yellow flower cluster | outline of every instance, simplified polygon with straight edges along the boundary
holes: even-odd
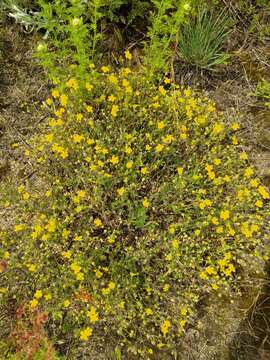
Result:
[[[6,290],[27,303],[31,309],[44,308],[50,319],[57,319],[56,323],[68,329],[82,341],[93,340],[93,347],[108,329],[117,334],[125,350],[135,345],[137,353],[146,358],[162,349],[172,350],[189,325],[196,322],[196,308],[202,294],[226,291],[237,283],[236,273],[243,266],[242,255],[264,258],[263,248],[265,221],[270,195],[267,189],[256,176],[255,171],[248,163],[246,153],[239,153],[232,136],[239,128],[238,123],[227,126],[211,101],[187,88],[173,84],[167,76],[156,87],[144,74],[134,73],[127,66],[114,73],[111,67],[103,65],[98,71],[91,63],[84,77],[71,75],[57,83],[44,106],[51,111],[51,116],[40,128],[41,135],[34,137],[31,143],[33,150],[28,149],[27,161],[32,161],[45,185],[36,188],[29,183],[17,186],[18,203],[22,202],[21,216],[8,234],[2,236],[3,255],[9,253],[7,260],[9,271],[2,273],[7,282],[14,284]],[[125,60],[132,61],[132,52],[125,51]],[[24,283],[28,291],[22,291],[19,283]],[[57,334],[59,342],[63,333],[61,328]]]

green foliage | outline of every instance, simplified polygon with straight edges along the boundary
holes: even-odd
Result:
[[[68,66],[78,65],[77,72],[82,77],[89,63],[89,59],[94,57],[95,47],[100,35],[97,31],[97,23],[102,15],[99,13],[99,6],[100,2],[96,0],[90,3],[92,17],[89,24],[84,23],[84,15],[87,9],[85,3],[79,0],[75,0],[70,4],[57,0],[52,3],[48,3],[43,0],[38,0],[41,10],[38,14],[38,22],[43,24],[47,32],[47,36],[50,35],[49,40],[49,46],[43,42],[39,44],[37,50],[37,55],[45,69],[48,71],[49,78],[52,79],[60,72],[65,73],[66,71],[65,67]]]
[[[226,63],[230,55],[223,52],[222,48],[230,32],[229,25],[229,20],[227,15],[223,10],[218,16],[211,10],[204,8],[199,8],[198,12],[192,20],[187,24],[181,27],[181,30],[179,38],[179,57],[185,62],[190,65],[193,65],[199,68],[211,70],[218,66]]]
[[[126,31],[132,29],[136,31],[135,27],[138,19],[146,19],[148,11],[151,5],[150,3],[145,1],[123,0],[97,0],[85,1],[69,0],[61,1],[55,0],[51,1],[43,0],[30,1],[16,0],[5,0],[1,5],[2,10],[6,10],[11,17],[27,28],[32,27],[38,29],[45,29],[46,33],[45,38],[59,36],[59,30],[62,36],[66,36],[67,32],[65,27],[74,16],[81,17],[81,21],[88,24],[89,37],[88,41],[91,42],[90,49],[92,58],[95,54],[96,47],[102,38],[102,33],[107,30],[103,28],[105,23],[107,25],[111,22],[124,25]]]
[[[190,3],[184,0],[179,1],[169,0],[151,0],[155,8],[151,16],[151,24],[148,33],[149,41],[145,45],[145,52],[144,59],[149,71],[150,68],[152,72],[159,70],[164,72],[168,72],[169,61],[172,56],[174,48],[176,45],[180,26],[185,20],[191,8]]]
[[[257,86],[256,90],[255,95],[264,100],[266,106],[270,108],[270,82],[266,80],[263,80],[257,84]]]

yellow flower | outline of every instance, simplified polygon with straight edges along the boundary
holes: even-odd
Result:
[[[255,204],[257,207],[262,208],[263,206],[263,202],[261,200],[257,200]]]
[[[186,325],[187,321],[183,319],[181,319],[179,323],[181,328],[182,328]]]
[[[259,194],[261,195],[263,199],[268,199],[270,198],[269,194],[266,190],[264,186],[259,186],[258,189]]]
[[[221,133],[224,129],[224,124],[220,123],[215,123],[213,127],[213,134],[217,135],[217,134]]]
[[[208,277],[207,274],[203,271],[199,273],[199,275],[200,279],[205,280],[207,280]]]
[[[214,164],[216,165],[220,165],[221,163],[221,159],[217,158],[214,159]]]
[[[117,188],[117,192],[119,196],[121,196],[125,193],[125,189],[126,188],[122,187],[118,189]]]
[[[46,134],[44,137],[46,141],[46,142],[51,143],[52,143],[54,136],[51,132],[50,134]]]
[[[90,336],[92,335],[93,331],[90,327],[87,327],[83,330],[81,330],[80,335],[80,340],[85,341],[87,341]]]
[[[174,239],[172,242],[172,246],[174,249],[178,249],[179,247],[179,243],[177,239]]]
[[[94,225],[99,228],[103,226],[102,220],[100,218],[96,218],[94,221]]]
[[[161,129],[165,128],[166,125],[165,124],[163,121],[161,121],[157,123],[157,127],[159,130],[163,130]]]
[[[163,137],[162,136],[162,140],[164,143],[168,143],[167,144],[172,142],[174,139],[173,135],[169,135],[171,134],[167,135]]]
[[[64,308],[65,308],[69,307],[70,303],[70,301],[69,300],[65,300],[63,303]]]
[[[85,87],[87,91],[91,91],[93,89],[93,85],[89,84],[91,83],[87,83],[86,82]]]
[[[56,220],[53,218],[49,219],[49,220],[46,226],[46,227],[48,231],[48,232],[52,233],[55,232],[56,228]]]
[[[116,285],[114,282],[110,282],[108,285],[108,288],[111,290],[115,289]]]
[[[183,169],[184,171],[183,167],[178,167],[177,170],[178,175],[180,175],[180,177],[183,173]]]
[[[216,233],[220,234],[223,233],[223,227],[222,226],[218,226],[216,229]]]
[[[67,95],[61,95],[60,100],[61,105],[64,107],[68,106],[67,105],[68,99]]]
[[[148,208],[150,204],[147,198],[146,197],[143,201],[143,206],[146,208]]]
[[[48,301],[52,299],[52,295],[49,293],[44,296],[44,297],[46,301]]]
[[[110,95],[108,98],[108,101],[113,102],[117,101],[116,100],[116,97],[114,95]]]
[[[125,58],[129,60],[132,60],[132,54],[128,51],[130,50],[126,50],[125,53]]]
[[[67,250],[69,251],[64,251],[62,252],[62,256],[67,259],[70,259],[72,254],[71,251]]]
[[[164,95],[166,94],[166,91],[163,86],[159,86],[159,88],[158,89],[161,94]]]
[[[250,181],[250,185],[255,188],[259,185],[259,182],[255,179],[253,179]]]
[[[87,316],[89,317],[91,323],[93,323],[97,322],[99,318],[97,312],[96,313],[96,308],[92,306],[90,309],[91,310],[87,312]]]
[[[247,177],[251,177],[252,176],[254,172],[252,168],[250,167],[249,167],[245,169],[244,176]]]
[[[130,86],[130,84],[128,80],[127,79],[123,79],[122,84],[125,88],[131,87]]]
[[[55,88],[52,92],[53,99],[54,98],[58,98],[60,95],[59,91],[56,89]]]
[[[140,171],[141,173],[141,174],[145,175],[149,173],[148,168],[146,167],[142,167]]]
[[[34,296],[36,299],[40,299],[42,296],[42,290],[37,290],[34,295]]]
[[[118,83],[118,79],[117,78],[114,74],[111,74],[111,76],[110,74],[108,78],[111,83],[116,85]]]
[[[231,128],[235,131],[237,131],[240,127],[241,126],[237,123],[233,123],[231,126]]]
[[[76,115],[76,120],[78,121],[82,121],[83,119],[83,114],[79,113],[77,114]]]
[[[213,180],[214,178],[215,180],[216,174],[215,176],[215,172],[211,171],[212,172],[208,172],[208,175],[209,179]]]
[[[150,308],[146,308],[145,311],[146,315],[149,316],[153,314],[153,312]]]
[[[113,105],[111,111],[111,115],[114,117],[116,117],[119,110],[119,106],[117,105]]]
[[[203,210],[204,208],[212,205],[212,201],[210,199],[206,199],[202,201],[199,203],[200,210],[201,209]]]
[[[205,269],[206,271],[209,275],[215,275],[216,274],[216,270],[211,266],[209,266]]]
[[[220,218],[224,220],[227,220],[229,218],[230,214],[231,213],[227,210],[222,210],[220,213]]]
[[[101,70],[103,73],[108,73],[110,70],[111,69],[107,66],[103,66],[102,65]]]
[[[168,292],[169,288],[170,290],[170,285],[169,284],[165,284],[163,287],[163,291],[166,292]]]
[[[35,272],[37,270],[37,266],[34,264],[29,264],[27,265],[30,272]]]
[[[180,138],[184,140],[187,139],[188,135],[185,133],[181,133],[180,136]]]
[[[161,331],[165,337],[168,332],[169,328],[171,325],[170,321],[169,320],[165,320],[161,326]]]
[[[37,299],[36,298],[32,300],[31,300],[29,305],[30,305],[31,308],[35,308],[39,303]]]
[[[124,76],[127,76],[132,72],[130,68],[126,67],[124,68],[122,68],[121,71]]]
[[[74,262],[74,263],[71,264],[71,269],[75,272],[73,273],[78,274],[80,272],[81,268],[78,264]]]
[[[62,236],[64,239],[68,239],[68,237],[70,233],[70,231],[66,229],[63,229],[62,234]]]
[[[243,160],[247,160],[248,158],[248,156],[246,152],[242,152],[240,155],[240,159]]]
[[[50,106],[51,104],[52,106],[52,100],[49,98],[46,99],[46,104]]]
[[[79,86],[77,80],[73,78],[69,79],[66,83],[67,87],[72,88],[70,89],[78,90]]]
[[[76,274],[76,279],[79,281],[83,281],[84,279],[84,274],[80,272]]]
[[[186,316],[188,312],[188,310],[186,306],[183,306],[182,308],[181,306],[180,313],[182,316]]]
[[[163,150],[164,146],[165,145],[159,144],[157,145],[156,146],[156,152],[161,152]]]
[[[174,234],[176,230],[175,225],[174,224],[170,224],[168,228],[168,230],[170,234]]]
[[[222,269],[226,266],[227,262],[226,259],[221,259],[217,261],[217,262],[221,269]]]
[[[20,185],[17,190],[18,190],[18,193],[22,193],[24,190],[24,185]]]
[[[115,243],[115,237],[112,235],[108,237],[108,242],[111,244]]]
[[[133,161],[128,161],[126,165],[127,169],[131,169],[133,166]]]
[[[114,155],[113,157],[112,155],[112,159],[111,157],[110,161],[113,165],[117,165],[119,162],[119,157]]]
[[[79,134],[74,134],[73,136],[72,134],[72,139],[74,143],[79,143],[77,144],[81,143],[84,138],[84,136]]]
[[[28,200],[30,198],[30,194],[27,192],[26,191],[23,195],[23,199],[26,200]]]
[[[92,145],[96,142],[94,140],[90,138],[91,139],[87,139],[87,143],[88,145]]]
[[[97,270],[96,269],[95,274],[98,280],[99,279],[103,276],[103,273],[101,271]]]

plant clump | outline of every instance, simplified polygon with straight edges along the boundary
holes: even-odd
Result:
[[[132,353],[141,359],[163,357],[179,347],[179,342],[189,327],[196,323],[197,304],[205,294],[226,292],[231,288],[237,290],[237,273],[242,269],[242,256],[267,257],[261,250],[264,239],[265,215],[270,195],[255,175],[246,153],[240,150],[237,134],[239,127],[237,123],[227,124],[212,102],[187,88],[176,85],[166,76],[158,86],[147,80],[147,76],[133,72],[125,63],[117,73],[109,66],[98,67],[90,63],[84,79],[75,77],[55,78],[51,95],[43,105],[51,114],[45,124],[40,125],[40,132],[32,140],[30,151],[28,146],[24,155],[43,179],[43,186],[26,181],[18,185],[17,193],[5,201],[5,206],[16,203],[19,213],[14,227],[1,233],[1,255],[5,265],[1,269],[1,307],[9,306],[11,300],[31,312],[39,311],[46,315],[46,326],[55,343],[69,341],[71,336],[73,356],[83,346],[91,350],[96,346],[101,354],[106,352],[106,346],[117,347],[127,359]],[[131,60],[131,54],[127,51],[126,58]]]
[[[202,69],[213,70],[218,66],[226,64],[226,63],[230,56],[229,54],[223,51],[224,44],[228,37],[228,36],[231,31],[230,27],[231,23],[230,19],[224,10],[217,15],[213,10],[206,9],[206,6],[199,8],[194,17],[186,24],[182,25],[179,36],[179,58],[189,65],[195,66]]]

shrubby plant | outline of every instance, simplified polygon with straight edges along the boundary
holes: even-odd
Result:
[[[245,152],[241,152],[237,137],[238,123],[227,124],[210,100],[188,89],[173,84],[166,76],[159,85],[153,85],[145,75],[133,72],[125,63],[117,73],[109,66],[97,66],[90,62],[83,78],[79,65],[72,65],[70,77],[67,72],[54,78],[54,88],[43,106],[51,113],[46,123],[40,125],[40,132],[32,140],[24,155],[38,173],[43,185],[32,183],[26,180],[18,185],[17,192],[5,200],[5,206],[16,204],[18,215],[13,228],[1,232],[1,308],[9,307],[12,300],[16,307],[23,306],[30,314],[39,310],[48,317],[46,328],[55,344],[70,342],[73,357],[77,359],[83,348],[90,354],[95,351],[102,354],[116,347],[117,356],[155,359],[159,356],[164,359],[173,351],[180,351],[181,340],[186,331],[196,323],[198,302],[205,294],[238,291],[237,275],[241,270],[244,256],[267,258],[267,254],[262,252],[266,225],[264,220],[268,210],[269,193],[256,176]],[[128,50],[124,55],[129,62],[133,58]]]

